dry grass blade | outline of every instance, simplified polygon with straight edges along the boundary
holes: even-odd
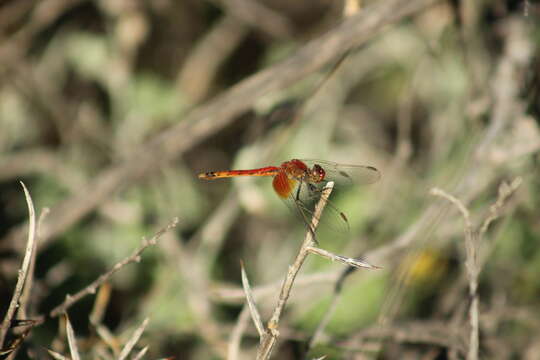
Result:
[[[35,245],[37,230],[37,225],[35,217],[35,212],[33,202],[29,192],[23,182],[20,182],[24,191],[29,213],[29,228],[27,244],[24,258],[18,277],[14,292],[7,311],[2,323],[0,330],[0,348],[4,346],[4,341],[12,320],[19,305],[19,300],[21,296],[32,260],[34,256],[36,245]]]
[[[105,281],[100,287],[96,297],[92,311],[89,317],[91,324],[96,325],[101,323],[105,313],[107,306],[109,302],[112,290],[111,284]]]
[[[241,340],[243,334],[247,327],[248,321],[249,323],[250,313],[249,308],[247,304],[245,304],[238,318],[235,326],[231,333],[228,345],[227,355],[227,359],[232,360],[239,358],[239,352]]]
[[[246,272],[242,262],[241,267],[242,283],[246,296],[246,300],[255,326],[258,332],[261,339],[264,334],[264,326],[261,319],[260,315],[257,309],[256,305]]]
[[[273,348],[279,335],[278,326],[281,314],[288,299],[295,279],[300,269],[309,253],[308,248],[316,244],[314,234],[316,230],[323,211],[334,186],[334,182],[328,182],[322,192],[322,194],[316,206],[310,225],[298,254],[293,264],[289,268],[285,279],[281,288],[278,303],[275,308],[271,318],[268,323],[267,328],[257,352],[257,360],[269,359]]]
[[[19,310],[17,315],[18,319],[28,319],[27,308],[28,304],[30,300],[31,290],[33,286],[34,280],[35,265],[36,261],[37,251],[37,247],[39,240],[39,236],[41,225],[48,214],[49,214],[50,210],[49,208],[43,208],[37,222],[35,233],[36,239],[33,243],[33,247],[30,265],[25,283],[22,294],[20,299]]]
[[[107,327],[101,324],[97,324],[96,326],[95,324],[95,330],[100,339],[107,345],[108,345],[112,352],[116,355],[120,353],[120,343]]]
[[[306,248],[309,252],[323,257],[329,259],[333,261],[337,261],[350,266],[357,268],[380,269],[380,267],[373,265],[361,260],[353,258],[343,256],[335,254],[326,250],[316,247],[310,247]]]
[[[66,326],[66,332],[72,360],[80,360],[80,357],[74,331],[70,322],[67,314],[65,314]]]
[[[133,360],[138,360],[143,358],[143,357],[147,352],[149,348],[149,346],[146,346],[138,352],[134,358],[133,356]]]
[[[118,358],[119,360],[123,360],[126,359],[140,338],[145,329],[148,324],[150,318],[146,318],[142,323],[136,330],[130,339],[126,344],[122,350]]]
[[[105,282],[115,273],[128,264],[135,262],[139,262],[141,253],[147,248],[156,244],[158,239],[166,232],[175,227],[178,223],[178,218],[175,218],[171,223],[164,228],[160,230],[149,239],[143,239],[143,243],[128,257],[115,264],[112,269],[98,277],[96,280],[83,289],[71,296],[67,295],[64,302],[53,309],[50,313],[50,317],[55,317],[66,311],[71,306],[84,297],[95,292],[98,287]]]
[[[47,351],[51,356],[52,357],[57,360],[69,360],[68,358],[61,354],[49,349],[47,349]]]

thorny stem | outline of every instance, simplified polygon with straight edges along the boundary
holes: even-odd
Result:
[[[329,196],[333,189],[334,182],[327,183],[317,204],[307,232],[304,241],[294,262],[289,268],[285,279],[281,288],[278,303],[267,325],[266,331],[261,339],[261,343],[258,350],[257,360],[269,359],[279,333],[277,330],[281,314],[289,297],[295,279],[301,267],[309,253],[309,248],[315,246],[315,240],[314,233],[317,227],[323,210],[326,205]]]

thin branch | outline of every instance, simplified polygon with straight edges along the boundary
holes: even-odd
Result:
[[[479,243],[478,232],[473,229],[470,218],[470,214],[468,210],[460,200],[440,189],[435,188],[430,191],[432,195],[441,197],[452,203],[461,213],[465,223],[465,238],[466,258],[465,265],[469,282],[469,294],[471,298],[471,303],[469,311],[469,318],[471,327],[469,349],[467,357],[468,360],[478,360],[479,340],[478,305],[478,294],[477,294],[479,267],[477,261],[477,255]]]
[[[522,177],[517,177],[509,184],[505,182],[502,183],[499,188],[499,192],[497,200],[490,208],[490,212],[489,214],[482,224],[480,228],[479,233],[480,238],[483,238],[490,224],[499,217],[504,206],[508,198],[518,189],[522,182]]]
[[[472,224],[470,218],[470,214],[468,210],[459,199],[447,193],[443,190],[438,188],[434,188],[430,190],[430,194],[436,196],[442,197],[449,201],[456,206],[456,207],[461,213],[465,222],[465,228],[472,232]]]
[[[20,182],[23,188],[29,212],[29,225],[27,245],[23,262],[18,277],[14,292],[7,311],[2,323],[0,330],[0,349],[3,348],[4,342],[7,332],[10,327],[11,322],[18,308],[21,295],[28,275],[28,271],[35,256],[36,244],[37,222],[36,224],[34,205],[31,196],[23,182]]]
[[[290,36],[293,32],[293,27],[291,23],[288,19],[272,9],[269,8],[262,2],[254,0],[214,0],[214,2],[220,3],[227,11],[229,13],[236,18],[235,22],[241,22],[261,30],[270,35],[279,38],[285,38]]]
[[[177,87],[184,93],[186,93],[192,102],[197,103],[206,98],[211,89],[213,82],[219,71],[220,66],[224,63],[243,40],[248,33],[249,28],[240,22],[231,14],[227,14],[218,22],[211,29],[197,44],[193,50],[191,50],[180,71],[177,76],[176,83]]]
[[[499,188],[499,194],[497,200],[490,208],[490,212],[479,229],[473,229],[470,218],[470,214],[468,210],[460,200],[442,190],[435,188],[431,190],[431,194],[437,196],[442,197],[453,203],[461,213],[465,223],[465,237],[466,259],[465,263],[469,285],[469,294],[471,298],[471,302],[469,312],[469,317],[471,329],[469,349],[467,357],[468,360],[477,360],[479,357],[479,312],[478,307],[479,301],[477,289],[478,289],[478,279],[481,269],[481,265],[478,261],[478,253],[482,239],[485,234],[490,223],[500,216],[501,211],[507,200],[517,189],[521,184],[522,180],[518,177],[510,184],[503,182]]]
[[[50,313],[50,317],[55,317],[65,312],[70,307],[84,297],[90,294],[94,294],[97,288],[114,275],[115,273],[128,264],[140,261],[140,256],[147,248],[156,244],[158,239],[166,232],[175,227],[178,223],[178,218],[175,218],[170,224],[156,233],[149,239],[143,239],[142,245],[140,246],[128,257],[115,264],[109,271],[101,275],[94,281],[83,289],[78,292],[74,295],[67,295],[64,302],[53,309]]]
[[[288,272],[281,288],[278,303],[274,310],[264,335],[261,340],[257,355],[258,360],[268,359],[271,353],[279,334],[277,330],[282,312],[289,297],[295,279],[300,269],[309,253],[308,248],[315,245],[314,233],[316,230],[323,211],[329,196],[333,189],[334,182],[327,183],[317,204],[310,225],[298,254],[293,264],[289,268]]]

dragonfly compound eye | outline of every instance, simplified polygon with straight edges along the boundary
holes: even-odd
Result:
[[[324,170],[320,165],[316,164],[313,167],[312,171],[312,175],[315,181],[318,182],[324,180],[326,174]]]

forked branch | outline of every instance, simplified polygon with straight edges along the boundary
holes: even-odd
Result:
[[[327,183],[317,204],[307,232],[298,254],[293,264],[289,268],[285,279],[281,288],[278,302],[268,323],[264,335],[263,333],[257,355],[257,360],[261,360],[269,358],[278,336],[279,336],[278,327],[279,322],[282,312],[289,297],[295,279],[300,269],[309,253],[309,248],[315,247],[315,240],[314,233],[318,226],[319,220],[326,205],[328,198],[333,190],[334,182]]]

